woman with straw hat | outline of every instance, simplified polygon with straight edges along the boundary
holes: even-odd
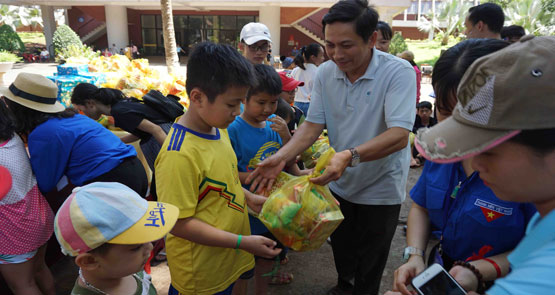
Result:
[[[94,121],[85,116],[78,114],[76,110],[72,108],[65,109],[57,100],[57,86],[44,76],[30,73],[20,73],[9,87],[0,87],[0,93],[15,121],[16,131],[26,140],[29,149],[31,165],[41,192],[47,193],[57,188],[63,188],[65,183],[62,179],[65,175],[73,185],[81,186],[96,181],[119,182],[128,186],[145,198],[148,182],[143,166],[136,156],[136,152],[132,146],[126,145],[115,135]]]

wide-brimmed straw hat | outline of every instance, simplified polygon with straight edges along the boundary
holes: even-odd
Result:
[[[31,109],[46,113],[55,113],[63,111],[65,108],[57,99],[58,89],[56,85],[50,80],[42,75],[30,73],[20,73],[9,87],[0,87],[0,94],[17,103]]]

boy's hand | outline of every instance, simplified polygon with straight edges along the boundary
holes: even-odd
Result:
[[[272,130],[278,133],[282,140],[283,141],[288,141],[291,137],[287,124],[284,119],[278,116],[275,116],[275,117],[268,119],[268,121],[274,123],[270,125],[270,126]]]
[[[275,154],[256,165],[258,166],[247,178],[245,182],[247,184],[252,183],[249,189],[250,191],[254,191],[256,188],[256,193],[262,193],[265,189],[269,191],[272,187],[274,182],[278,175],[283,169],[285,166],[286,162],[277,155],[279,154]]]
[[[239,248],[260,257],[268,258],[272,258],[279,254],[283,250],[279,248],[275,248],[277,244],[276,242],[270,239],[263,236],[257,235],[251,235],[249,236],[243,236],[242,241],[240,244]]]
[[[253,193],[245,189],[242,190],[244,190],[247,204],[247,206],[255,212],[259,214],[262,208],[262,207],[267,199],[266,197],[259,195]]]

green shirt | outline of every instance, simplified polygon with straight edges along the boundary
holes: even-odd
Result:
[[[144,273],[144,270],[135,274],[134,277],[137,283],[137,291],[132,295],[156,295],[157,292],[150,279],[149,275]],[[71,295],[94,295],[103,294],[96,291],[82,286],[76,281],[76,282],[72,290]]]

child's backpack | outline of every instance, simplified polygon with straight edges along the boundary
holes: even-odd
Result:
[[[170,122],[174,122],[176,118],[184,114],[183,106],[179,102],[179,97],[172,95],[165,96],[160,92],[156,90],[151,90],[146,94],[144,95],[142,99],[145,105],[150,107],[158,112],[166,119]]]

